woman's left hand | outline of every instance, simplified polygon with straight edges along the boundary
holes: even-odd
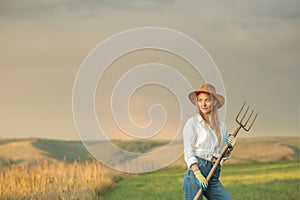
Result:
[[[236,137],[232,136],[234,135],[229,134],[226,139],[226,142],[229,148],[232,149],[233,149],[236,143],[236,139],[237,141]]]

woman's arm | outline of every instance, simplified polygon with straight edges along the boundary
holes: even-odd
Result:
[[[186,163],[189,169],[192,166],[190,165],[197,163],[197,160],[195,156],[195,148],[196,134],[195,130],[193,126],[193,118],[190,118],[186,123],[183,129],[183,133],[184,149],[184,158]]]

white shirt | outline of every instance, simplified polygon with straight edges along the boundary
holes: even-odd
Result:
[[[226,126],[224,122],[220,122],[219,127],[220,125],[220,133],[222,137],[222,142],[220,147],[218,147],[218,139],[216,134],[205,122],[201,116],[202,115],[198,114],[188,119],[185,125],[183,130],[184,146],[184,158],[188,168],[193,164],[198,162],[196,156],[200,157],[207,160],[211,160],[213,156],[217,158],[222,150],[226,144],[225,140],[228,134],[227,131]],[[222,162],[228,158],[230,157],[224,157]]]

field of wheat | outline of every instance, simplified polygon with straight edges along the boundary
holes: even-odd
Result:
[[[65,199],[69,200],[74,199],[96,199],[103,195],[105,191],[107,191],[113,188],[115,183],[119,179],[124,175],[109,168],[96,161],[87,161],[82,163],[76,162],[72,163],[60,162],[50,162],[46,160],[33,164],[21,165],[2,168],[0,174],[0,200],[24,199],[22,200],[36,199],[50,200],[57,199],[63,200]]]

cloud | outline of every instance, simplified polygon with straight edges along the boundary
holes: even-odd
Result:
[[[3,17],[17,19],[23,19],[21,18],[30,19],[49,18],[72,17],[80,17],[98,15],[109,12],[113,10],[120,11],[120,10],[143,11],[149,11],[163,8],[171,5],[180,0],[132,0],[128,1],[120,0],[92,0],[88,1],[80,0],[56,0],[52,1],[42,0],[31,0],[23,1],[19,0],[13,1],[5,1],[7,0],[1,2],[0,11],[0,16]]]
[[[273,19],[282,20],[293,18],[299,18],[300,14],[299,9],[300,9],[299,4],[300,6],[299,1],[295,0],[279,0],[275,1],[273,0],[251,1],[239,1],[237,0],[233,2],[236,9],[243,10],[242,15],[246,16],[246,15],[258,18],[269,18],[273,20]]]

